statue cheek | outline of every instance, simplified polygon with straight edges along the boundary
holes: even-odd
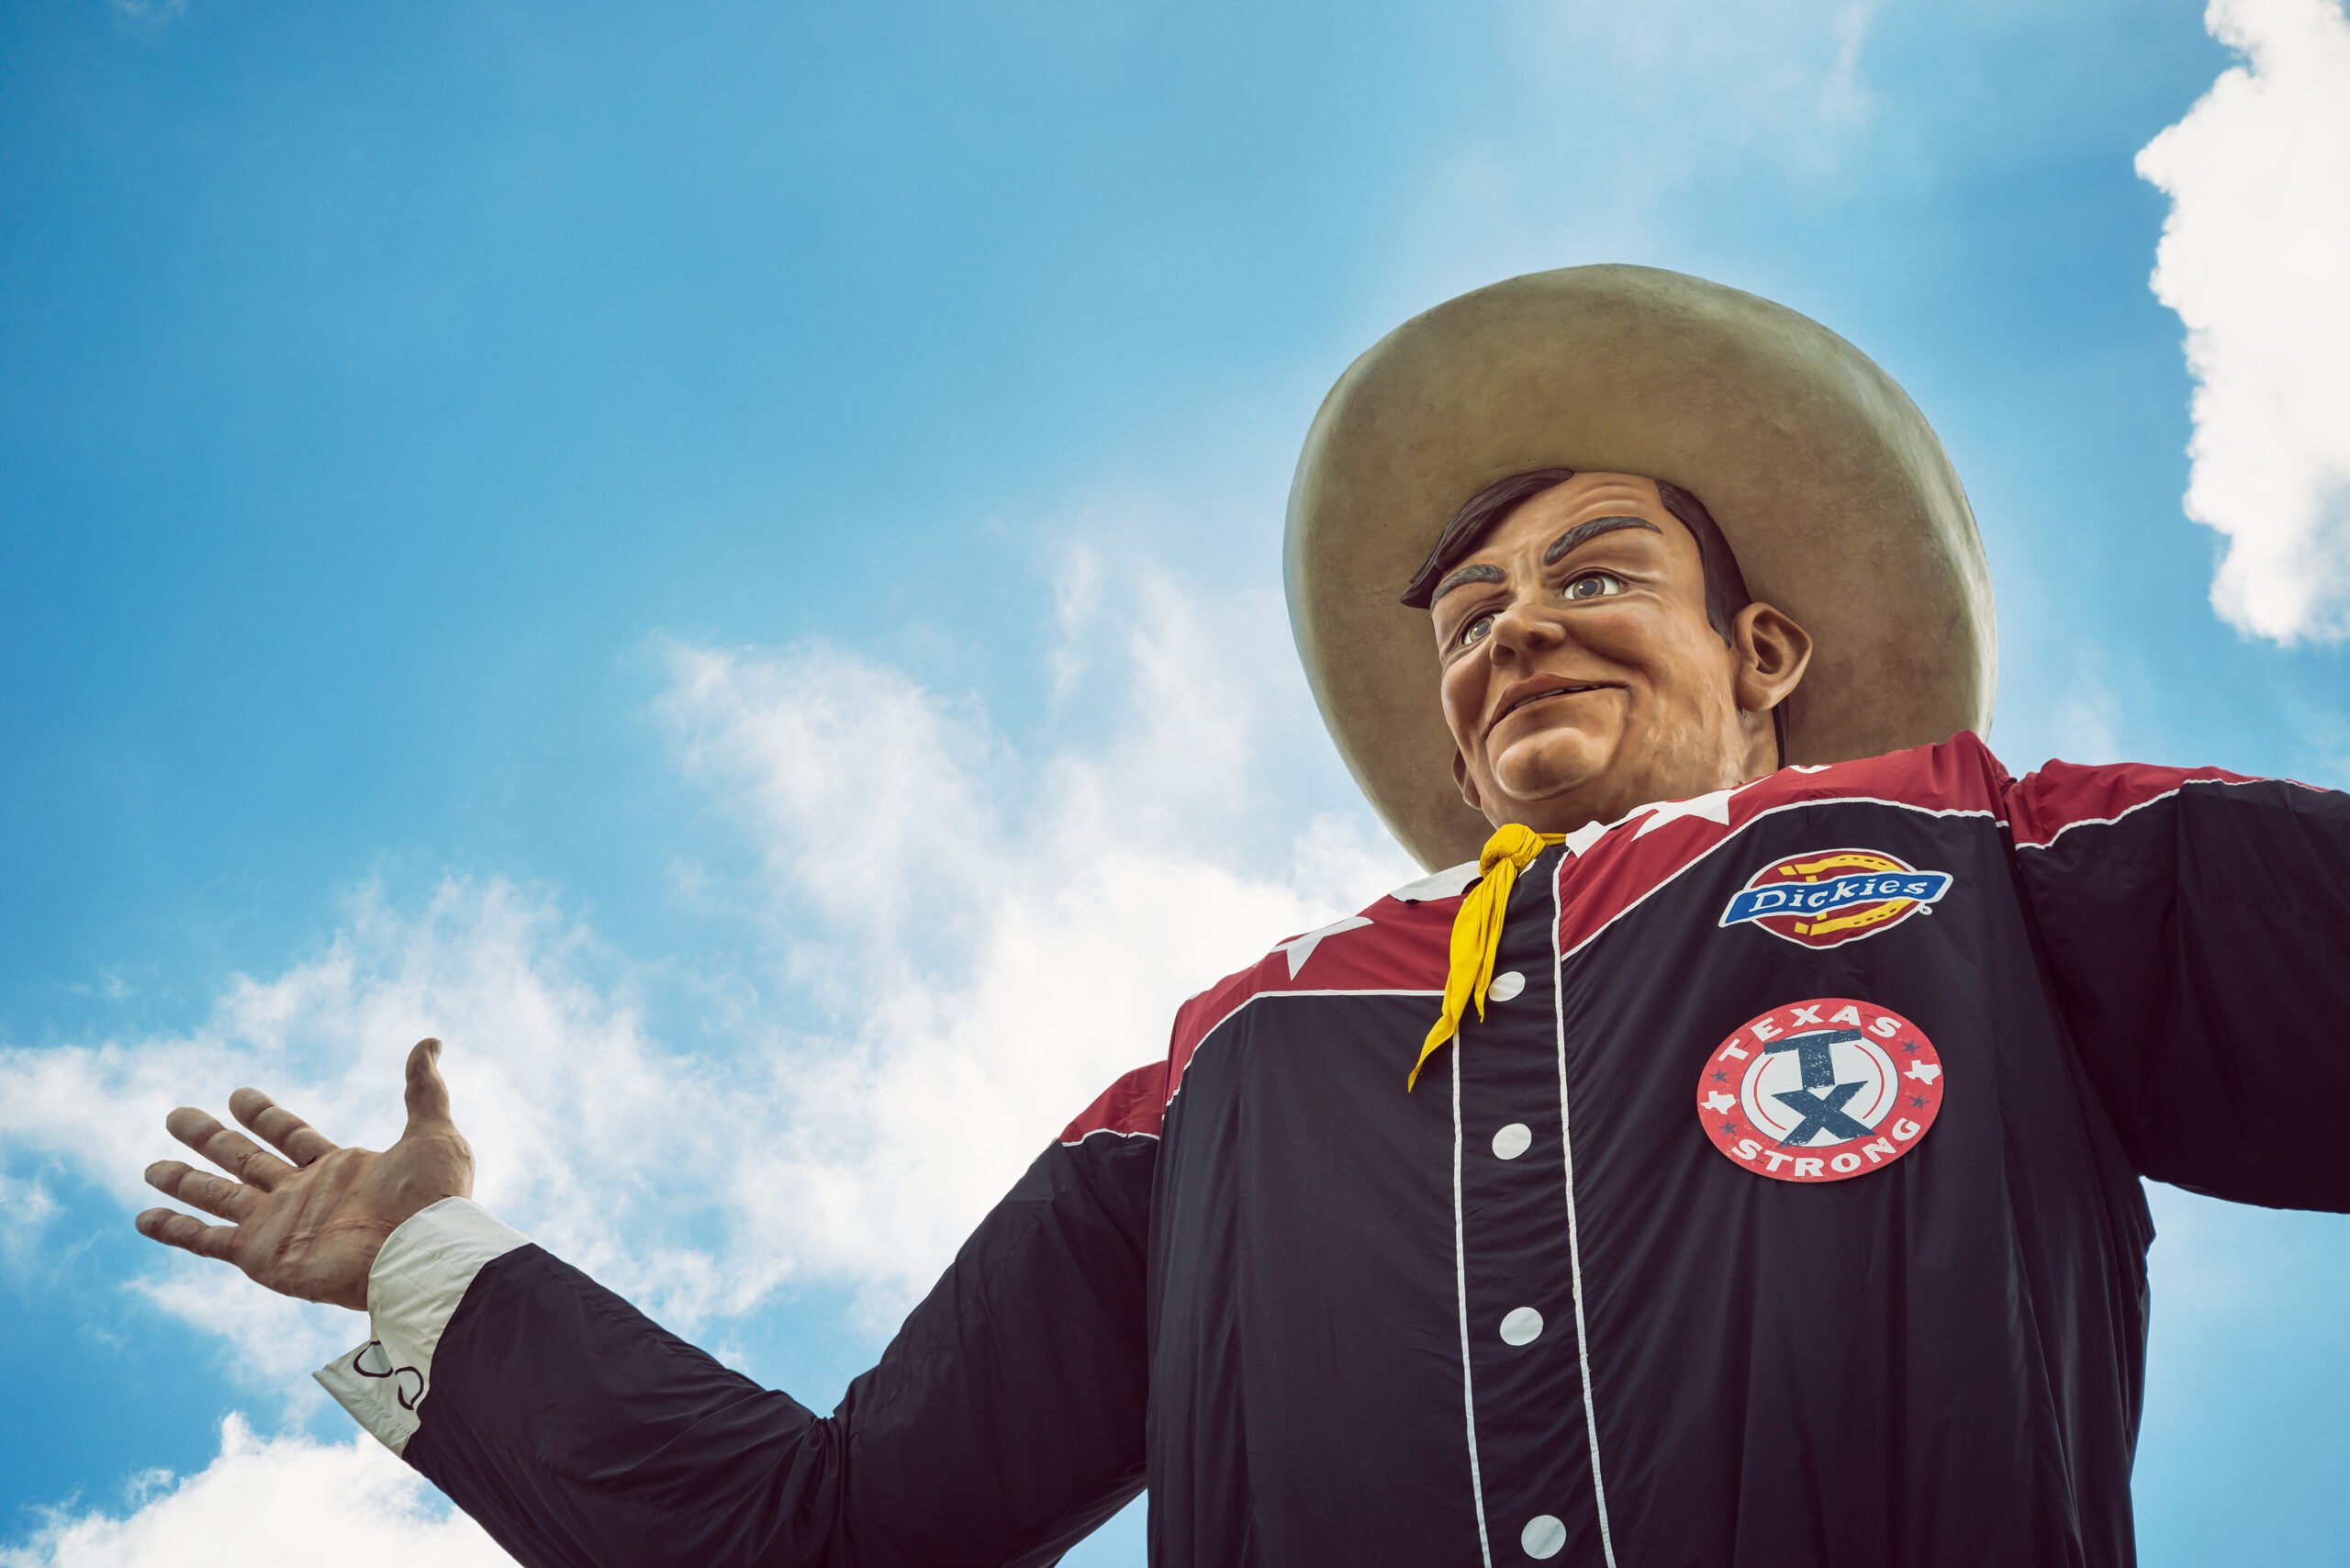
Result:
[[[1482,713],[1486,687],[1484,663],[1477,655],[1465,655],[1442,671],[1439,678],[1439,698],[1444,718],[1457,743],[1465,753],[1471,746],[1463,742],[1464,734],[1472,742],[1477,729],[1476,717]]]
[[[1646,666],[1671,656],[1670,648],[1684,629],[1660,616],[1653,603],[1631,601],[1607,604],[1586,610],[1573,619],[1574,640],[1588,653],[1630,667]]]

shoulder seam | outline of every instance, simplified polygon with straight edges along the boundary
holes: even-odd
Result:
[[[1442,991],[1413,988],[1391,989],[1330,990],[1279,990],[1256,991],[1242,999],[1201,1034],[1169,1086],[1165,1105],[1171,1107],[1191,1068],[1210,1041],[1233,1019],[1259,1001],[1289,998],[1376,997],[1442,997]]]
[[[1075,1148],[1096,1137],[1108,1136],[1129,1139],[1158,1141],[1161,1135],[1138,1129],[1127,1129],[1106,1126],[1089,1129],[1073,1137],[1063,1137],[1058,1140],[1059,1148]]]
[[[2079,818],[2064,823],[2044,839],[2016,842],[2017,850],[2043,850],[2053,847],[2058,839],[2076,827],[2112,825],[2146,808],[2176,797],[2192,785],[2239,786],[2270,784],[2288,784],[2291,781],[2265,778],[2187,778],[2168,789],[2134,803],[2109,816]]]

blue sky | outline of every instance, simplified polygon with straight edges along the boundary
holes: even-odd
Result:
[[[1813,313],[1886,364],[1940,428],[1975,500],[1999,595],[2003,671],[1993,743],[2017,772],[2048,756],[2204,762],[2350,786],[2350,27],[2334,0],[2229,0],[2221,7],[1918,4],[913,6],[59,4],[0,14],[0,832],[12,883],[0,934],[0,1373],[15,1406],[0,1473],[0,1566],[242,1562],[356,1497],[365,1542],[479,1553],[357,1445],[300,1374],[356,1328],[154,1255],[128,1228],[164,1106],[259,1079],[353,1140],[388,1132],[403,1047],[439,1032],[491,1204],[761,1376],[827,1406],[992,1192],[1113,1072],[1157,1053],[1172,1002],[1281,935],[1366,901],[1403,870],[1319,734],[1281,620],[1277,538],[1290,468],[1315,402],[1350,357],[1400,319],[1463,289],[1531,268],[1620,259],[1700,272]],[[2157,1195],[2155,1335],[2137,1494],[2148,1563],[2343,1562],[2330,1457],[2350,1376],[2333,1328],[2350,1297],[2345,1222]],[[944,919],[862,896],[861,868],[950,890]],[[1131,1513],[1071,1561],[1140,1562]]]

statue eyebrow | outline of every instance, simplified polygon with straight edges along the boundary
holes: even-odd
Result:
[[[1486,564],[1476,564],[1460,567],[1447,576],[1431,593],[1429,602],[1432,609],[1435,600],[1454,588],[1474,582],[1506,583],[1506,575],[1497,566]]]
[[[1548,566],[1597,536],[1623,529],[1642,529],[1661,534],[1664,532],[1650,520],[1629,515],[1612,515],[1586,521],[1569,529],[1547,548],[1542,562]],[[1429,605],[1454,588],[1475,582],[1506,583],[1506,574],[1497,566],[1488,564],[1474,564],[1456,569],[1442,579],[1429,595]]]
[[[1563,556],[1596,537],[1610,532],[1632,528],[1643,529],[1662,534],[1663,531],[1656,524],[1645,519],[1628,515],[1616,515],[1589,520],[1574,526],[1560,536],[1544,553],[1543,565],[1552,566]]]

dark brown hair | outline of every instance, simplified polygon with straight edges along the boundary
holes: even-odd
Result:
[[[1404,605],[1427,610],[1440,580],[1512,512],[1536,496],[1574,477],[1573,469],[1544,468],[1512,475],[1483,487],[1458,509],[1401,596]],[[1752,600],[1732,549],[1699,498],[1662,478],[1655,481],[1663,506],[1694,537],[1701,556],[1707,616],[1713,629],[1729,644],[1732,619]],[[1772,714],[1782,765],[1786,757],[1786,717],[1785,702],[1774,706]]]
[[[1479,546],[1489,532],[1528,499],[1572,478],[1575,471],[1564,467],[1525,471],[1488,484],[1468,498],[1456,511],[1401,596],[1403,603],[1417,610],[1429,607],[1436,586],[1460,560]],[[1736,557],[1709,512],[1696,496],[1662,479],[1655,481],[1664,508],[1688,529],[1699,548],[1708,622],[1728,642],[1731,619],[1751,600]]]

